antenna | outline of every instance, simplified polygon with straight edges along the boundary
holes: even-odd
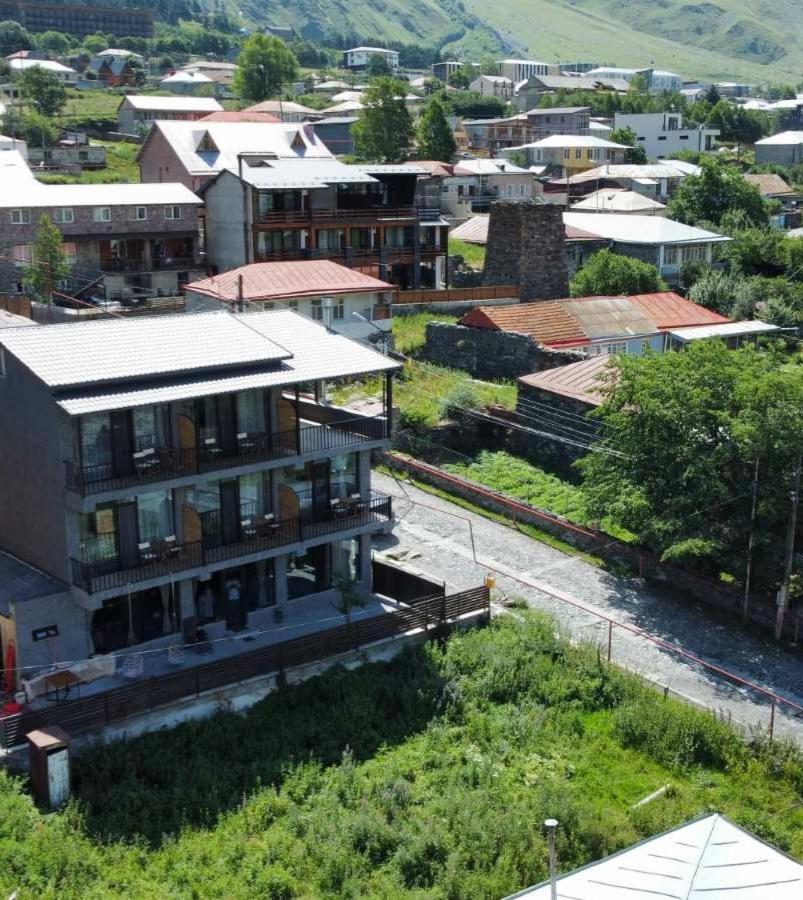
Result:
[[[544,821],[544,826],[547,830],[549,853],[550,896],[552,900],[557,900],[556,855],[556,850],[555,841],[558,824],[558,820],[550,818]]]

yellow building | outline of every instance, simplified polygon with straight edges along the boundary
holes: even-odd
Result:
[[[628,147],[589,135],[553,135],[538,141],[513,148],[509,152],[523,152],[528,165],[545,165],[550,167],[554,173],[569,177],[599,166],[606,163],[613,164],[623,163]]]

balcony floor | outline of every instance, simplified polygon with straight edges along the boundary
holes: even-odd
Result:
[[[173,662],[169,660],[167,648],[183,645],[183,638],[179,632],[114,653],[117,657],[117,674],[80,685],[80,693],[72,689],[66,699],[70,700],[100,694],[117,687],[130,686],[138,681],[169,674],[237,656],[238,654],[332,628],[346,623],[346,617],[337,610],[334,591],[330,591],[290,600],[283,606],[284,616],[281,624],[274,621],[274,606],[266,607],[248,613],[248,626],[242,631],[234,632],[227,630],[225,622],[214,622],[203,626],[210,644],[209,652],[201,653],[184,648],[182,660]],[[356,622],[403,608],[404,604],[379,594],[369,594],[363,607],[356,607],[351,613],[351,621]],[[121,672],[124,657],[142,654],[143,672],[135,678],[124,677]],[[26,705],[29,710],[58,708],[57,704],[40,697]],[[46,674],[46,669],[36,675]]]

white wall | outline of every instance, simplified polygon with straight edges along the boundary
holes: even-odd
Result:
[[[678,113],[617,114],[613,123],[616,129],[629,127],[636,133],[638,144],[644,148],[648,159],[659,159],[684,150],[697,152],[706,150],[706,137],[711,136],[711,150],[719,130],[713,129],[683,128],[682,114]],[[672,122],[676,123],[674,128],[669,127]]]

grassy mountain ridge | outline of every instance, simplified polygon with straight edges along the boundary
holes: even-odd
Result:
[[[690,77],[713,78],[729,77],[761,82],[778,81],[797,83],[803,79],[803,15],[799,0],[559,0],[473,0],[245,0],[239,7],[252,22],[293,25],[305,36],[319,40],[329,34],[353,34],[365,40],[393,40],[443,46],[456,52],[477,53],[501,51],[552,60],[588,59],[625,65],[655,64]]]

